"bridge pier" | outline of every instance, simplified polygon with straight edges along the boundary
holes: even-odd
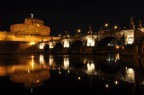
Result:
[[[135,55],[136,54],[140,53],[139,52],[139,46],[137,44],[134,48]]]
[[[94,52],[94,47],[86,47],[85,52],[89,54],[93,54]]]
[[[54,49],[49,49],[49,52],[47,53],[52,54],[54,53]]]
[[[64,48],[63,51],[64,54],[68,54],[70,49],[68,48]]]

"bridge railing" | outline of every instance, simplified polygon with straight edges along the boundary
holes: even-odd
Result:
[[[120,29],[114,30],[116,29],[110,29],[108,30],[102,30],[98,31],[98,34],[114,34],[122,31]]]

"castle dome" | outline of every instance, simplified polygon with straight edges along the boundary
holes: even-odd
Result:
[[[10,30],[10,32],[15,34],[18,35],[32,35],[45,36],[49,36],[50,34],[50,27],[44,25],[44,22],[42,20],[33,18],[33,17],[29,18],[26,18],[24,22],[25,23],[19,24],[17,24],[11,25]]]

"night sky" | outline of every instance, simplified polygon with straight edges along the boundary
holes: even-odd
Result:
[[[95,2],[90,0],[88,1],[71,1],[67,0],[63,1],[58,0],[49,1],[51,0],[43,1],[39,0],[31,1],[31,0],[22,2],[24,1],[19,0],[19,2],[13,0],[7,2],[1,3],[0,8],[0,30],[4,30],[9,31],[10,27],[10,25],[18,23],[23,23],[25,18],[27,17],[29,18],[31,13],[35,14],[34,15],[34,18],[36,18],[44,20],[46,26],[50,26],[51,28],[51,35],[56,35],[60,34],[64,35],[65,31],[72,35],[75,34],[76,31],[79,27],[84,35],[88,30],[89,25],[91,25],[94,32],[98,31],[100,28],[104,26],[104,23],[109,23],[111,29],[112,26],[117,25],[121,28],[125,27],[129,28],[130,18],[131,17],[135,18],[134,19],[135,24],[138,24],[138,21],[141,20],[144,22],[144,4],[140,2],[134,2],[128,1],[122,2],[118,2],[115,0],[115,2],[111,1]]]

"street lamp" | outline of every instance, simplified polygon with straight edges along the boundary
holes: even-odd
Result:
[[[76,31],[79,33],[82,31],[79,29]]]
[[[59,37],[61,37],[61,34],[59,34]]]
[[[115,25],[114,28],[115,29],[117,29],[119,27]]]
[[[108,27],[109,26],[108,23],[105,23],[105,27]]]
[[[80,35],[81,29],[77,29],[76,36]]]

